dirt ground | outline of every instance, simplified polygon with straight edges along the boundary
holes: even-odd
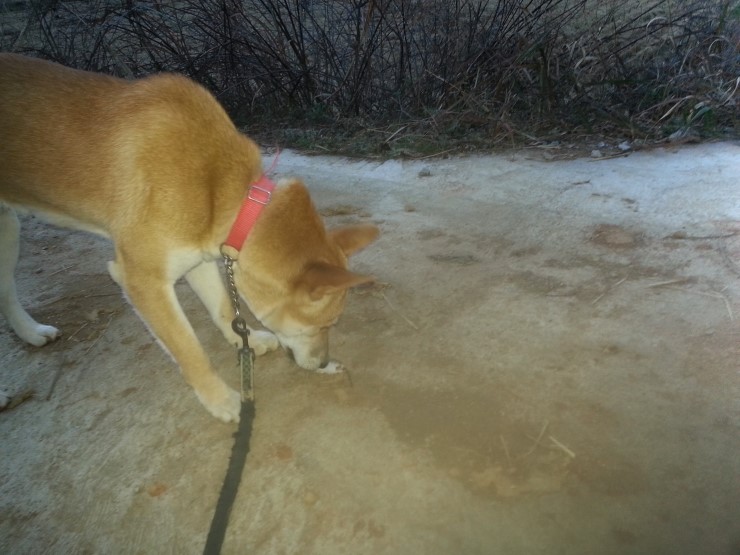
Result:
[[[333,355],[349,367],[349,375],[316,375],[295,366],[282,351],[257,359],[257,415],[251,449],[225,541],[224,553],[297,554],[739,554],[740,540],[740,145],[724,143],[661,149],[614,158],[547,161],[538,150],[440,160],[371,162],[283,153],[277,172],[304,177],[329,225],[373,221],[383,229],[380,241],[354,259],[352,268],[378,276],[377,285],[354,292],[332,338]],[[234,426],[218,422],[204,410],[105,273],[111,244],[90,235],[57,229],[25,217],[18,285],[32,315],[63,330],[62,339],[42,349],[25,346],[0,322],[0,381],[18,396],[33,390],[33,396],[0,416],[0,553],[200,553],[230,454]],[[236,357],[184,284],[177,289],[199,334],[225,378],[237,387]]]

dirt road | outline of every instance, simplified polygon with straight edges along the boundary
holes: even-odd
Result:
[[[356,257],[353,268],[378,276],[375,287],[354,292],[333,337],[333,355],[350,368],[349,376],[314,375],[295,366],[282,351],[257,360],[257,414],[250,453],[225,543],[224,553],[297,554],[738,554],[740,543],[740,146],[726,143],[641,152],[614,159],[546,161],[535,151],[442,160],[371,162],[283,153],[278,172],[304,177],[329,225],[375,221],[384,233],[376,245]],[[200,553],[229,456],[234,428],[210,418],[124,300],[104,269],[113,251],[104,239],[49,227],[26,218],[18,284],[32,315],[63,329],[63,339],[42,349],[22,345],[0,321],[0,382],[18,394],[34,391],[33,397],[0,415],[0,553]],[[199,334],[227,380],[237,385],[234,355],[185,285],[177,289]]]

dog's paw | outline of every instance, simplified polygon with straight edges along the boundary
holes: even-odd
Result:
[[[252,330],[249,336],[249,344],[252,349],[254,349],[256,355],[259,356],[271,351],[276,350],[279,346],[279,342],[276,336],[272,332],[261,330]]]
[[[336,374],[344,372],[345,370],[344,366],[340,363],[336,361],[330,361],[327,365],[322,368],[318,368],[315,372],[322,374]]]
[[[199,400],[210,413],[219,420],[226,422],[239,422],[240,416],[241,399],[240,394],[224,384],[220,379],[218,379],[207,392],[196,390],[196,394]]]
[[[19,337],[28,343],[38,347],[40,347],[56,339],[60,336],[60,332],[56,327],[35,323],[25,326],[16,330]]]

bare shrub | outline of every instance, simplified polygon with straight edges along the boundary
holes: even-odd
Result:
[[[599,26],[582,34],[568,46],[570,54],[568,60],[574,79],[571,104],[589,108],[596,114],[608,114],[612,120],[621,121],[642,130],[655,129],[659,124],[671,121],[676,125],[691,125],[699,122],[737,126],[737,89],[740,82],[740,21],[737,7],[733,20],[730,13],[730,3],[709,1],[677,2],[654,1],[643,9],[631,11],[619,8],[617,2],[599,21]]]
[[[474,135],[484,142],[526,136],[557,126],[589,132],[605,131],[646,138],[660,137],[680,126],[710,131],[737,127],[737,89],[740,82],[740,8],[736,2],[703,0],[606,1],[594,0],[210,0],[95,0],[88,2],[29,0],[23,30],[3,32],[3,48],[30,52],[74,66],[130,77],[163,71],[183,72],[209,87],[241,121],[291,117],[315,125],[340,122],[387,131],[385,143],[414,135],[458,137]]]

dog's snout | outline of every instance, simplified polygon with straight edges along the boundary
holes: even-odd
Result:
[[[328,339],[325,335],[315,336],[307,336],[285,337],[281,339],[281,343],[291,360],[303,368],[310,370],[325,369],[330,362],[328,348]]]

